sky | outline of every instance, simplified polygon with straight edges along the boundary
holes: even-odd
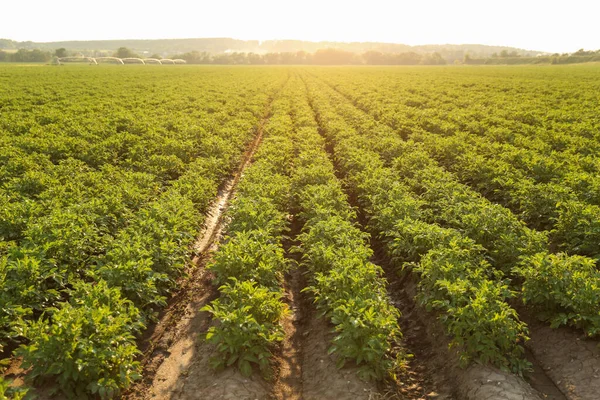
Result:
[[[316,41],[373,41],[414,45],[425,44],[480,44],[506,46],[549,52],[572,52],[582,48],[589,50],[600,50],[600,0],[572,0],[568,1],[546,0],[398,0],[394,1],[372,0],[361,1],[317,0],[164,0],[156,2],[145,0],[105,0],[99,1],[65,0],[6,0],[1,7],[0,38],[27,41],[45,42],[67,40],[144,39],[224,37],[246,40],[292,39]]]

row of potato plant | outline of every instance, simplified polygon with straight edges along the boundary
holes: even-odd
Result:
[[[364,379],[382,379],[395,376],[396,368],[404,362],[402,351],[392,355],[392,349],[402,335],[398,324],[399,312],[391,303],[386,290],[386,282],[381,268],[369,261],[373,253],[368,244],[369,235],[361,231],[356,222],[356,215],[350,206],[339,179],[335,175],[333,165],[326,152],[324,140],[319,134],[314,115],[306,99],[306,91],[299,79],[295,88],[294,120],[295,140],[297,148],[296,167],[292,176],[295,198],[295,206],[299,211],[299,217],[303,224],[302,232],[298,237],[303,263],[308,268],[311,284],[306,290],[313,295],[318,308],[335,326],[335,334],[329,352],[336,355],[338,367],[342,367],[350,359],[360,367],[358,373]]]
[[[451,87],[466,83],[465,76],[450,76],[444,87],[429,91],[393,86],[409,77],[402,74],[373,74],[359,85],[341,75],[336,76],[320,70],[318,76],[325,76],[327,81],[362,110],[393,128],[405,138],[409,137],[425,143],[427,148],[444,166],[449,167],[464,182],[473,186],[492,201],[498,201],[520,215],[532,228],[552,230],[550,237],[557,248],[568,252],[600,259],[600,185],[597,140],[591,135],[594,131],[592,115],[578,103],[572,104],[571,115],[561,110],[560,120],[569,115],[568,121],[558,124],[549,113],[536,119],[535,125],[529,120],[534,109],[529,108],[523,122],[513,117],[518,114],[497,115],[502,108],[494,108],[495,101],[499,100],[498,91],[490,97],[486,87],[486,99],[483,103],[493,108],[487,115],[481,114],[479,107],[464,108],[461,103],[469,100],[463,92],[458,99]],[[581,88],[569,81],[569,90],[581,95]],[[475,82],[470,82],[469,87],[481,88],[482,81],[478,76]],[[490,85],[503,84],[505,80],[496,78]],[[384,76],[392,81],[383,86],[380,81]],[[476,112],[479,118],[472,120],[466,114]],[[545,96],[543,101],[554,101],[551,96]],[[532,82],[522,81],[528,84],[538,83],[537,79]]]
[[[526,158],[536,159],[529,172],[542,178],[561,171],[566,172],[582,167],[583,171],[599,171],[596,154],[600,151],[597,114],[599,110],[594,94],[600,86],[594,78],[593,68],[560,68],[544,70],[520,70],[497,68],[485,70],[430,70],[408,69],[401,71],[380,68],[361,71],[352,70],[338,71],[321,69],[313,72],[350,98],[356,106],[372,115],[378,120],[405,134],[420,131],[426,131],[442,136],[450,136],[463,132],[479,136],[499,144],[529,151]],[[579,159],[575,164],[571,156]],[[484,152],[498,150],[490,148]]]
[[[507,148],[500,152],[501,156],[484,155],[480,149],[488,146],[477,143],[478,139],[459,135],[447,138],[440,138],[430,134],[412,135],[413,140],[423,143],[424,149],[449,170],[453,172],[463,182],[471,186],[490,200],[504,205],[515,211],[529,226],[539,230],[548,230],[552,241],[559,249],[572,253],[600,259],[600,207],[594,197],[586,195],[584,190],[598,184],[586,174],[574,172],[564,177],[540,182],[515,167],[516,161],[505,161],[506,155],[511,153]],[[577,185],[582,191],[574,189]],[[597,179],[597,174],[592,175]]]
[[[485,248],[493,266],[515,279],[515,287],[521,291],[523,301],[540,307],[542,316],[549,320],[553,326],[568,324],[582,328],[590,336],[600,334],[600,294],[600,271],[596,270],[594,259],[582,256],[570,256],[564,253],[551,254],[545,234],[529,229],[513,214],[507,209],[486,199],[470,188],[458,182],[454,175],[433,164],[433,160],[424,152],[413,150],[397,159],[394,170],[399,174],[410,189],[426,202],[431,214],[430,220],[459,230]]]
[[[474,359],[493,364],[520,373],[529,365],[523,358],[524,351],[522,344],[527,338],[527,327],[518,319],[517,312],[506,302],[514,295],[501,273],[490,267],[482,247],[455,229],[442,227],[427,221],[425,202],[413,194],[406,185],[402,184],[394,171],[386,167],[379,154],[373,150],[371,140],[360,134],[339,115],[314,81],[308,81],[311,101],[317,113],[319,122],[332,146],[350,187],[358,196],[359,202],[369,218],[369,226],[384,242],[389,253],[399,262],[420,262],[411,267],[418,277],[418,301],[429,310],[436,310],[453,344],[459,348],[462,360],[465,364]]]
[[[54,160],[42,173],[53,179],[42,180],[46,186],[32,186],[37,193],[21,198],[27,209],[20,209],[10,200],[8,210],[17,210],[2,227],[22,229],[7,234],[3,231],[4,244],[0,258],[2,342],[23,343],[16,353],[23,358],[23,367],[29,368],[27,378],[32,384],[53,383],[55,389],[72,398],[113,398],[140,376],[136,337],[165,301],[190,258],[192,242],[202,223],[204,214],[223,180],[241,160],[243,150],[255,134],[255,128],[271,95],[282,82],[284,75],[258,90],[255,82],[228,106],[218,121],[207,120],[206,133],[200,126],[176,127],[178,121],[171,119],[174,135],[160,134],[166,138],[184,135],[197,137],[200,148],[181,159],[180,171],[162,178],[151,171],[143,172],[143,154],[133,168],[129,156],[95,165],[68,152]],[[2,189],[10,194],[23,185],[13,186],[14,181],[27,178],[29,169],[20,167],[8,170],[13,176],[3,182]],[[121,131],[117,126],[115,143],[130,151],[120,132],[127,132],[133,141],[147,132],[133,129],[128,124]],[[232,111],[245,102],[249,107],[238,117]],[[18,151],[10,153],[9,164],[18,165]],[[104,133],[100,132],[89,139],[92,147]],[[141,107],[144,103],[131,102],[129,108]],[[217,104],[206,108],[218,113]],[[39,159],[48,156],[42,149]],[[23,131],[22,137],[35,136]],[[72,135],[79,140],[86,135]],[[106,135],[114,135],[110,128]],[[178,146],[170,148],[177,153]],[[29,211],[40,209],[38,214]]]
[[[514,287],[521,292],[523,301],[539,308],[541,316],[550,321],[553,326],[568,324],[582,328],[589,336],[600,334],[600,308],[597,289],[600,285],[600,273],[594,267],[594,260],[586,257],[550,254],[546,234],[529,229],[507,209],[486,199],[469,187],[460,183],[454,175],[444,170],[422,149],[421,145],[410,140],[406,141],[398,135],[389,135],[384,128],[379,134],[386,139],[377,138],[371,142],[371,148],[378,149],[389,160],[389,164],[402,182],[425,203],[429,221],[457,229],[464,235],[469,237],[484,248],[491,265],[514,279]],[[350,106],[345,108],[341,102],[336,102],[337,109],[349,120],[354,120],[363,113]],[[579,290],[574,289],[581,286],[582,281],[587,283]],[[537,292],[542,288],[546,289],[541,293]]]
[[[272,114],[264,128],[264,138],[253,159],[252,165],[246,169],[236,189],[236,195],[227,213],[228,218],[227,235],[208,268],[214,273],[215,283],[219,285],[220,297],[202,309],[211,313],[216,324],[210,327],[205,337],[207,341],[216,345],[216,355],[212,357],[212,366],[218,369],[235,365],[243,375],[249,376],[256,365],[266,377],[270,374],[270,362],[273,351],[283,339],[283,329],[280,321],[289,310],[283,300],[282,280],[289,263],[284,256],[283,239],[289,229],[288,211],[290,202],[291,181],[290,176],[294,152],[293,143],[290,136],[292,125],[289,115],[290,100],[285,89],[272,104]]]

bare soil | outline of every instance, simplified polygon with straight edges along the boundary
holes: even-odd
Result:
[[[302,360],[303,364],[303,385],[302,398],[308,400],[315,400],[319,399],[328,400],[374,399],[380,397],[378,388],[373,384],[360,380],[357,375],[358,368],[350,365],[337,370],[335,358],[327,353],[333,335],[331,326],[322,318],[317,318],[314,312],[309,317],[306,324],[304,335],[305,342]]]
[[[303,389],[303,382],[302,378],[303,364],[302,360],[304,345],[307,300],[306,294],[301,291],[306,285],[306,280],[299,264],[300,260],[297,253],[290,251],[293,246],[298,245],[296,238],[301,229],[301,223],[291,215],[291,231],[288,239],[283,241],[286,255],[292,266],[290,270],[285,276],[284,288],[285,292],[285,300],[288,306],[289,314],[282,322],[285,334],[280,353],[277,355],[275,363],[278,369],[272,392],[274,398],[281,399],[298,400],[302,399]]]
[[[413,398],[436,399],[499,400],[537,400],[549,398],[532,387],[523,379],[515,375],[501,371],[493,367],[472,362],[467,368],[460,368],[457,352],[449,348],[450,339],[445,335],[443,328],[434,314],[426,311],[414,303],[416,284],[410,275],[404,275],[403,280],[386,268],[390,284],[389,291],[394,303],[402,312],[401,322],[406,346],[416,356],[411,360],[409,369],[412,373],[416,385],[420,385],[421,397],[409,397]]]
[[[521,317],[529,326],[531,339],[526,345],[539,363],[544,372],[560,390],[566,399],[573,400],[600,400],[600,342],[586,337],[583,332],[568,327],[552,328],[547,323],[539,321],[531,310],[522,306],[517,309]]]

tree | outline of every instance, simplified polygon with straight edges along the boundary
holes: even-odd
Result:
[[[17,41],[16,43],[15,41],[8,39],[0,39],[0,49],[12,49],[16,48]]]
[[[48,62],[51,58],[51,53],[49,52],[42,51],[38,49],[31,50],[23,49],[19,49],[16,53],[12,54],[11,61],[16,62]]]
[[[114,53],[114,57],[123,58],[139,58],[139,55],[138,55],[131,50],[125,47],[121,47]]]
[[[592,51],[587,51],[582,48],[583,49],[580,49],[574,53],[572,54],[575,56],[583,56],[592,55],[595,53]]]
[[[264,64],[264,61],[262,56],[258,54],[251,52],[247,54],[248,62],[253,65]]]
[[[60,58],[65,57],[67,57],[67,50],[64,48],[58,48],[60,49],[56,49],[53,55]]]
[[[372,50],[368,51],[363,54],[363,59],[365,60],[366,64],[373,65],[380,65],[389,64],[390,62],[389,57],[381,52]]]
[[[423,61],[423,57],[419,54],[415,52],[404,52],[402,53],[397,53],[393,55],[393,64],[398,65],[415,65],[419,64]]]
[[[447,63],[445,59],[437,52],[432,53],[432,54],[425,56],[421,62],[422,64],[429,65],[444,65]]]
[[[270,65],[280,64],[280,55],[281,54],[272,52],[273,53],[268,53],[263,56],[263,58],[266,64],[272,64]]]

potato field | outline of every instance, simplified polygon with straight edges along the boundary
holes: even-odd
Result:
[[[598,400],[600,391],[600,65],[490,67],[230,67],[206,66],[0,66],[0,399],[482,399],[557,399]]]

